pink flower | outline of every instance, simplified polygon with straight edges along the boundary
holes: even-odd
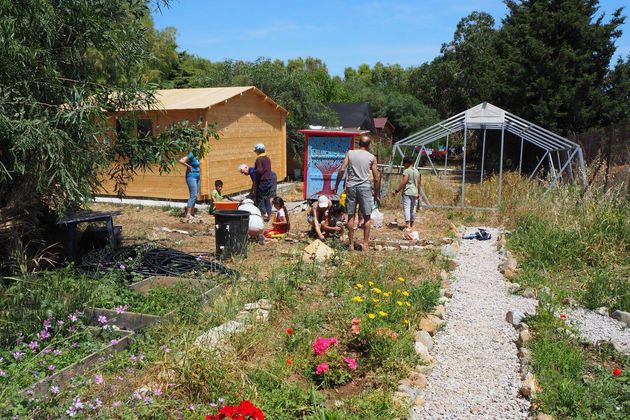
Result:
[[[99,323],[103,325],[106,324],[107,324],[108,321],[106,316],[103,315],[99,315],[97,319]]]
[[[94,379],[96,384],[99,385],[103,384],[103,376],[99,374],[97,374]]]
[[[162,395],[162,390],[163,389],[159,388],[155,390],[154,393],[155,396],[159,396]]]
[[[120,407],[122,403],[120,402],[122,401],[116,401],[112,403],[112,407]]]
[[[54,385],[50,387],[50,392],[55,395],[59,394],[60,391],[58,386]]]
[[[62,320],[58,320],[57,323],[58,326],[62,326],[66,323]]]
[[[123,264],[120,264],[119,267],[120,270],[124,271],[126,268],[127,267]]]
[[[59,349],[55,349],[53,353],[57,356],[63,355],[62,354],[62,350]]]
[[[70,314],[68,317],[68,318],[71,322],[75,322],[77,321],[77,317],[76,314]]]
[[[0,377],[5,377],[7,376],[6,372],[5,372],[2,370],[0,370]]]
[[[48,370],[52,371],[56,369],[56,366],[52,364],[48,366]]]
[[[126,304],[125,306],[120,306],[116,307],[116,312],[117,314],[121,314],[125,312],[127,308]]]
[[[356,359],[352,358],[344,358],[343,361],[347,364],[348,368],[352,370],[356,370],[357,368],[357,364]]]
[[[136,362],[137,361],[137,357],[133,354],[130,355],[130,359],[132,362]]]
[[[328,371],[329,369],[329,365],[326,363],[321,363],[316,366],[316,373],[317,375],[321,375]]]
[[[29,348],[34,351],[39,347],[39,343],[36,341],[34,340],[29,343]]]
[[[44,329],[49,329],[51,326],[51,320],[49,319],[45,319],[47,320],[43,321],[43,325]]]
[[[112,345],[117,345],[119,342],[120,341],[116,339],[112,339],[111,342]]]
[[[20,352],[21,351],[17,351],[13,353],[14,358],[17,360],[18,360],[24,356],[24,353]]]
[[[567,315],[563,313],[562,313],[558,316],[562,319],[566,319],[567,317]]]
[[[50,337],[50,334],[46,328],[38,333],[38,335],[41,340],[45,340]]]
[[[329,338],[324,338],[320,337],[313,343],[312,347],[315,353],[315,354],[320,355],[326,351],[332,345],[337,342],[337,339],[333,337]]]
[[[48,347],[42,351],[46,354],[50,354],[52,351],[52,349]]]

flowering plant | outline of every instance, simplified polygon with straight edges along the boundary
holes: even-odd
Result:
[[[334,337],[326,338],[320,337],[312,343],[312,347],[315,355],[315,359],[309,368],[313,379],[320,384],[327,386],[338,386],[346,383],[351,380],[351,372],[357,369],[357,362],[355,358],[341,356],[336,349],[332,349],[333,345],[337,344],[338,340]]]
[[[236,419],[241,420],[264,420],[265,418],[264,414],[261,409],[256,406],[248,400],[243,400],[237,405],[226,405],[220,408],[218,414],[212,414],[206,415],[205,419],[209,420]]]

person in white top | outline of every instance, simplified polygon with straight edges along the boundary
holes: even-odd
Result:
[[[380,204],[380,178],[376,158],[373,154],[369,152],[371,140],[370,136],[364,135],[360,138],[359,145],[359,149],[348,151],[336,179],[335,191],[337,191],[340,183],[344,176],[346,169],[348,170],[348,178],[346,188],[346,206],[348,218],[348,233],[350,250],[354,249],[354,216],[356,212],[356,206],[359,205],[359,210],[364,220],[363,228],[364,232],[361,250],[367,251],[369,247],[370,219],[373,203],[373,199]],[[373,188],[370,178],[371,174],[374,184]]]

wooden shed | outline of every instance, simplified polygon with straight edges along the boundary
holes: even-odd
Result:
[[[215,124],[219,134],[219,141],[211,140],[210,149],[201,162],[200,199],[207,199],[214,188],[214,180],[221,179],[224,183],[224,195],[247,190],[251,187],[251,179],[238,173],[238,166],[242,163],[253,165],[256,155],[253,149],[257,143],[265,144],[267,152],[272,161],[272,168],[276,173],[279,181],[286,178],[286,117],[288,112],[257,88],[252,86],[240,87],[173,89],[157,90],[156,97],[158,104],[156,110],[146,110],[138,123],[138,129],[152,130],[154,134],[171,123],[185,120],[194,121],[201,121],[207,125]],[[185,180],[185,168],[178,164],[170,173],[160,175],[157,170],[139,173],[126,189],[126,196],[172,200],[183,200],[188,198],[188,192]],[[114,185],[110,180],[106,180],[103,185],[102,195],[113,195]]]

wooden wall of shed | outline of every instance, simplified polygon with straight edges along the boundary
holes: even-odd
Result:
[[[159,133],[160,129],[174,122],[185,120],[196,121],[201,118],[208,124],[216,124],[220,137],[218,141],[211,140],[210,149],[201,163],[200,199],[208,198],[214,188],[214,180],[221,179],[224,183],[224,194],[228,194],[248,190],[251,185],[250,178],[239,173],[237,168],[242,162],[252,166],[257,155],[252,151],[256,143],[264,143],[279,181],[286,178],[286,115],[254,92],[246,92],[241,96],[235,97],[220,105],[216,105],[208,110],[181,110],[164,112],[152,111],[147,113],[147,117],[153,120],[154,133]],[[126,196],[131,197],[141,197],[180,200],[188,199],[188,192],[185,180],[185,167],[179,164],[168,174],[160,175],[158,171],[139,173],[126,189]],[[102,193],[106,195],[112,195],[114,190],[112,181],[105,180]]]

